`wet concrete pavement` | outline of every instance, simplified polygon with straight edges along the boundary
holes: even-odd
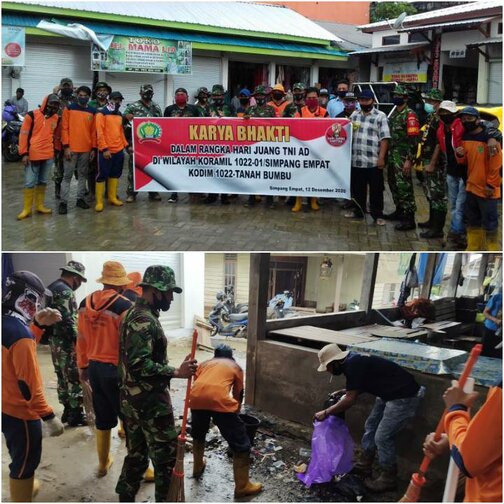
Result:
[[[72,182],[67,215],[57,214],[58,201],[54,199],[54,183],[50,180],[47,191],[46,204],[53,209],[53,215],[34,215],[22,221],[15,220],[22,207],[23,169],[21,163],[4,163],[2,173],[3,250],[25,250],[91,251],[98,250],[245,251],[268,251],[272,250],[297,251],[307,250],[316,251],[336,250],[340,251],[391,250],[433,251],[447,249],[447,244],[441,239],[428,240],[419,238],[420,229],[406,232],[394,231],[394,222],[388,222],[384,227],[376,226],[368,214],[364,222],[345,218],[339,202],[329,199],[321,199],[321,210],[315,213],[305,206],[305,211],[295,214],[281,201],[275,209],[266,208],[263,201],[252,208],[243,208],[248,196],[239,196],[226,206],[218,202],[211,205],[202,204],[200,195],[181,194],[177,204],[167,203],[168,193],[163,193],[161,202],[150,202],[145,194],[139,194],[136,203],[126,204],[122,207],[111,207],[106,204],[103,213],[96,213],[93,208],[85,210],[75,207],[76,181]],[[427,203],[420,187],[415,180],[415,192],[418,209],[417,221],[425,220],[427,215]],[[127,174],[126,169],[120,182],[119,195],[124,199]],[[393,210],[390,193],[385,191],[385,212]]]

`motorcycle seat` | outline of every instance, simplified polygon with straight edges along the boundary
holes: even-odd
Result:
[[[237,322],[248,319],[248,313],[234,313],[229,315],[230,321]]]

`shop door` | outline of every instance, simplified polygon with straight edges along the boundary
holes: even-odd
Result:
[[[287,290],[292,292],[295,306],[301,306],[304,299],[304,293],[307,259],[300,257],[286,257],[282,258],[272,258],[270,262],[270,275],[268,295],[268,300],[273,298],[277,294]]]
[[[489,82],[488,99],[488,103],[502,105],[502,60],[497,62],[491,62],[489,70]]]

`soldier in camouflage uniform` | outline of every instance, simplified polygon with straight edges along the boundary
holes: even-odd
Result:
[[[173,269],[166,266],[150,266],[145,272],[141,285],[142,293],[126,316],[121,327],[119,368],[121,409],[126,429],[126,440],[127,452],[120,477],[115,490],[121,502],[133,502],[150,457],[154,466],[155,478],[155,502],[166,502],[172,471],[176,462],[177,434],[168,387],[172,378],[188,378],[195,373],[197,363],[188,356],[178,369],[168,365],[167,352],[167,341],[159,319],[159,310],[167,311],[173,299],[173,293],[181,293],[182,289],[176,285]]]
[[[426,222],[418,223],[419,228],[427,228],[425,232],[420,233],[420,237],[425,238],[444,238],[443,229],[445,222],[447,212],[446,175],[446,168],[441,158],[438,146],[437,131],[439,124],[439,119],[437,112],[440,104],[443,100],[443,93],[437,89],[432,89],[427,93],[422,95],[425,101],[424,107],[428,115],[425,127],[421,140],[421,148],[419,161],[422,165],[424,175],[422,185],[429,204],[429,218]]]
[[[61,145],[61,119],[55,133],[55,138],[59,140],[55,142],[55,149],[54,166],[53,179],[55,183],[55,195],[56,199],[60,199],[61,184],[63,179],[64,171],[64,151]],[[68,105],[77,101],[73,86],[73,81],[69,78],[62,78],[59,85],[54,89],[54,93],[58,95],[60,99],[60,110],[58,114],[61,118],[64,109],[68,107]]]
[[[133,117],[162,117],[162,112],[160,106],[156,103],[152,101],[154,94],[153,86],[150,84],[145,84],[140,87],[140,95],[141,99],[135,102],[128,104],[123,114],[125,121],[125,133],[127,141],[132,145],[132,131],[131,126]],[[126,202],[130,203],[135,202],[137,194],[134,190],[133,169],[133,155],[130,153],[128,161],[128,181]],[[154,201],[161,201],[160,195],[156,192],[149,192],[149,200]]]
[[[225,92],[224,87],[216,83],[212,88],[212,94],[211,92],[212,102],[209,108],[209,113],[210,117],[235,117],[236,113],[233,106],[225,104],[224,98]]]
[[[210,95],[206,87],[199,87],[195,95],[197,102],[195,106],[197,107],[202,117],[210,117],[210,106],[208,100]]]
[[[389,144],[389,148],[387,168],[389,185],[396,208],[392,214],[384,215],[385,219],[402,221],[394,227],[399,231],[416,229],[415,216],[416,208],[412,178],[412,168],[416,157],[419,138],[419,123],[417,115],[407,106],[408,92],[403,86],[397,86],[393,93],[393,102],[396,108],[389,119],[391,138]]]
[[[77,305],[74,292],[81,286],[82,282],[86,282],[84,265],[75,261],[69,261],[67,265],[61,268],[62,273],[60,278],[47,287],[53,295],[49,307],[58,310],[61,314],[63,320],[46,329],[45,335],[48,339],[51,350],[52,358],[57,378],[57,389],[59,402],[65,407],[61,419],[63,423],[67,422],[69,426],[86,425],[86,421],[83,411],[83,395],[77,367],[75,347],[77,335]]]
[[[293,103],[297,109],[290,109],[290,112],[294,115],[284,116],[287,117],[296,117],[296,113],[301,114],[301,110],[305,105],[306,86],[302,83],[299,82],[294,84],[292,88],[293,96]]]

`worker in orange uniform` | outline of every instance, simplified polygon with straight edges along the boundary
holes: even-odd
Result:
[[[122,265],[114,261],[109,261],[104,263],[101,277],[96,281],[104,285],[103,290],[96,291],[86,297],[79,306],[77,343],[76,347],[78,368],[81,381],[91,383],[93,406],[96,417],[96,428],[97,450],[99,463],[96,476],[101,477],[106,475],[113,461],[109,454],[110,450],[111,429],[117,426],[120,408],[118,367],[119,353],[119,328],[123,318],[133,304],[120,293],[130,282]]]
[[[107,181],[107,194],[109,204],[116,206],[122,206],[123,202],[117,197],[117,191],[119,180],[122,174],[124,158],[124,149],[128,147],[128,151],[131,155],[132,151],[125,137],[123,126],[123,117],[119,109],[124,98],[120,92],[115,91],[109,94],[109,104],[96,112],[96,123],[97,141],[99,153],[98,158],[98,169],[96,183],[96,200],[95,211],[99,212],[103,211],[103,202],[105,191],[105,184]]]
[[[221,344],[214,350],[214,358],[206,361],[199,365],[195,375],[195,380],[191,390],[190,401],[192,420],[193,454],[194,458],[193,471],[193,476],[197,478],[203,473],[206,463],[204,456],[205,437],[209,429],[211,419],[228,443],[233,453],[233,464],[235,484],[235,497],[242,497],[259,493],[262,489],[262,484],[249,482],[250,455],[251,443],[246,431],[245,425],[238,415],[240,411],[243,398],[243,369],[234,361],[232,349],[228,346]]]
[[[96,109],[88,105],[92,90],[86,86],[82,86],[77,89],[77,103],[71,103],[64,109],[62,117],[62,143],[64,150],[64,171],[60,196],[59,214],[66,214],[71,180],[75,171],[78,177],[77,198],[76,206],[85,209],[90,209],[89,205],[85,199],[89,163],[93,161],[95,156],[96,140],[95,115]]]
[[[478,392],[466,393],[456,385],[449,388],[445,391],[443,398],[448,411],[444,423],[445,433],[437,443],[433,432],[426,437],[424,444],[424,453],[432,459],[451,448],[451,456],[462,474],[466,475],[465,493],[464,502],[502,502],[502,413],[503,409],[502,398],[502,382],[498,385],[489,389],[486,401],[471,420],[468,409],[472,407]]]
[[[54,136],[59,120],[58,112],[60,107],[60,98],[55,94],[51,94],[44,99],[39,109],[27,113],[22,125],[19,138],[19,153],[22,157],[22,161],[25,167],[25,179],[23,211],[17,217],[18,221],[31,215],[34,200],[36,211],[43,214],[51,214],[52,210],[44,206],[44,201],[49,172],[54,162]]]
[[[320,118],[329,117],[325,108],[319,105],[319,90],[315,87],[307,87],[306,92],[305,103],[295,117],[308,118]],[[302,211],[302,197],[296,197],[294,207],[290,210],[295,213]],[[310,197],[310,204],[312,211],[319,211],[320,208],[316,197]]]
[[[42,431],[51,436],[58,436],[64,432],[63,424],[55,415],[52,408],[46,401],[36,353],[36,338],[29,326],[34,321],[34,330],[42,334],[45,327],[61,321],[61,315],[57,310],[47,309],[40,310],[46,291],[42,282],[37,275],[26,271],[17,271],[8,277],[3,291],[2,310],[2,429],[11,460],[9,467],[10,502],[31,502],[38,489],[39,483],[34,479],[34,474],[40,462],[42,450]]]
[[[130,279],[130,282],[122,293],[122,295],[128,298],[131,302],[135,302],[137,298],[142,295],[142,287],[138,284],[142,282],[142,274],[139,272],[131,272],[127,274],[128,279]]]
[[[283,84],[276,84],[272,89],[271,96],[272,100],[267,104],[273,107],[275,111],[276,117],[294,117],[297,112],[297,106],[287,100],[285,90]]]

